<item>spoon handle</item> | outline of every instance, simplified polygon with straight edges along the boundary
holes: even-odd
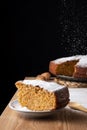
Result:
[[[73,102],[74,103],[70,102],[68,105],[69,107],[73,109],[78,110],[85,112],[87,112],[87,108],[86,108],[80,104],[77,104]]]

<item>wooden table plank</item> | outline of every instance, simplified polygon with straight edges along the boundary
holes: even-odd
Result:
[[[59,130],[87,130],[87,113],[82,112],[75,110],[73,110],[67,107],[58,112],[56,115],[44,118],[32,119],[34,118],[29,118],[29,116],[22,113],[19,113],[9,108],[8,104],[7,106],[3,112],[0,117],[0,130]],[[78,101],[80,103],[87,105],[87,88],[69,88],[70,96],[70,100],[73,101]],[[11,101],[17,98],[16,96],[17,92],[16,92],[13,97],[10,101]]]

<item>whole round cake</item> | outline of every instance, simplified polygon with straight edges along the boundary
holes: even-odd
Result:
[[[68,104],[69,100],[69,92],[68,88],[62,85],[60,85],[55,82],[41,80],[37,79],[32,79],[34,80],[27,80],[17,81],[15,84],[18,89],[18,100],[21,105],[21,106],[26,107],[29,109],[36,111],[49,110],[53,110],[64,107]]]
[[[76,56],[71,56],[67,57],[59,58],[55,60],[50,61],[49,66],[49,72],[54,75],[59,75],[72,76],[76,78],[83,78],[87,79],[87,55],[74,55]]]

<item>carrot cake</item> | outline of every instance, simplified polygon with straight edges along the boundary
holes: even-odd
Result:
[[[15,84],[16,88],[17,86],[18,92],[18,98],[17,96],[19,103],[22,105],[20,106],[27,107],[29,109],[36,111],[49,110],[53,110],[64,107],[68,104],[69,100],[69,92],[68,88],[62,85],[60,85],[53,81],[45,81],[37,79],[32,79],[34,80],[25,80],[17,81]]]

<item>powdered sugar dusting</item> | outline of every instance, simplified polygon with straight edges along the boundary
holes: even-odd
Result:
[[[63,88],[65,86],[60,85],[55,82],[49,82],[41,80],[22,80],[24,81],[19,81],[25,84],[34,86],[38,86],[45,89],[46,90],[51,91],[49,92],[54,92],[55,91]]]
[[[81,67],[87,67],[87,55],[75,55],[77,56],[72,56],[68,57],[60,58],[53,61],[55,64],[59,64],[67,61],[79,60],[77,64],[75,64]]]
[[[85,56],[83,57],[85,58],[81,58],[79,62],[76,64],[79,66],[85,68],[83,67],[87,67],[87,55]]]
[[[83,56],[81,55],[75,55],[77,56],[73,56],[61,58],[55,60],[52,62],[59,63],[60,63],[73,60],[78,60]]]

